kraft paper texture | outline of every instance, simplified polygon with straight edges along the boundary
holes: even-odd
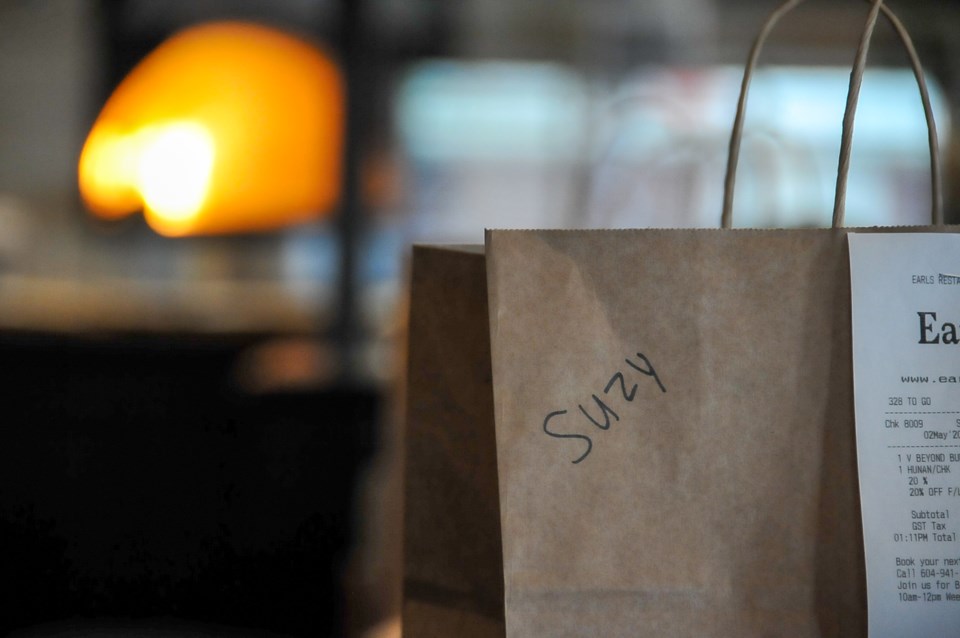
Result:
[[[676,636],[866,636],[866,604],[853,420],[849,271],[845,230],[784,230],[488,231],[486,251],[422,247],[414,250],[407,427],[404,636],[615,637]]]
[[[482,247],[472,249],[415,248],[412,269],[408,356],[404,529],[403,635],[460,638],[483,638],[504,636],[503,611],[503,580],[497,469],[493,416],[485,263]]]

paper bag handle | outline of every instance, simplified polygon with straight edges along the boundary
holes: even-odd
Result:
[[[897,16],[880,0],[866,0],[872,4],[858,48],[851,75],[843,121],[832,226],[836,228],[844,225],[845,200],[856,109],[870,42],[878,15],[882,11],[896,31],[908,54],[918,86],[927,124],[931,171],[931,220],[934,225],[943,225],[940,157],[936,126],[922,67],[909,34]],[[768,36],[781,17],[805,0],[787,0],[769,16],[753,44],[744,72],[733,129],[731,136],[724,188],[724,197],[721,228],[732,228],[732,212],[735,181],[749,86],[761,50]]]

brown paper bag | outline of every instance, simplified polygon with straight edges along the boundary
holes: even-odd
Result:
[[[571,232],[492,232],[488,236],[493,374],[500,487],[507,626],[518,636],[862,636],[865,606],[852,407],[847,263],[842,231],[639,231]]]
[[[500,537],[500,517],[491,378],[485,263],[482,247],[468,248],[415,247],[411,278],[411,307],[408,348],[409,370],[407,398],[404,524],[403,636],[454,636],[464,638],[503,636],[503,567]]]
[[[791,636],[866,636],[866,600],[853,422],[849,268],[844,228],[809,230],[488,231],[485,249],[416,247],[412,270],[406,467],[404,636]],[[936,226],[898,230],[905,232],[956,230]],[[842,185],[834,222],[842,219]]]

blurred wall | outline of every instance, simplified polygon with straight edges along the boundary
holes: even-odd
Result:
[[[96,86],[96,50],[92,2],[81,0],[51,0],[40,2],[8,1],[0,3],[0,179],[0,196],[7,194],[55,204],[71,203],[76,200],[75,183],[76,161],[87,127],[93,116],[90,98]]]

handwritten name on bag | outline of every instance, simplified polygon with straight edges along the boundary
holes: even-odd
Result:
[[[543,431],[552,438],[582,440],[586,445],[586,449],[579,457],[571,462],[578,465],[591,453],[593,446],[593,439],[586,434],[560,432],[553,428],[551,421],[568,414],[568,410],[558,410],[548,413],[543,422]],[[590,394],[596,409],[599,409],[599,419],[595,418],[582,404],[578,404],[579,411],[589,423],[603,431],[609,430],[612,424],[611,419],[619,421],[620,417],[610,404],[596,394]],[[610,398],[610,392],[618,388],[622,401],[634,402],[640,384],[635,383],[627,390],[627,379],[622,371],[617,370],[610,378],[603,390],[603,395],[611,401],[622,402],[617,397],[617,392]],[[667,391],[649,359],[642,353],[635,354],[643,363],[636,363],[629,358],[624,361],[630,369],[653,380],[664,394]]]

